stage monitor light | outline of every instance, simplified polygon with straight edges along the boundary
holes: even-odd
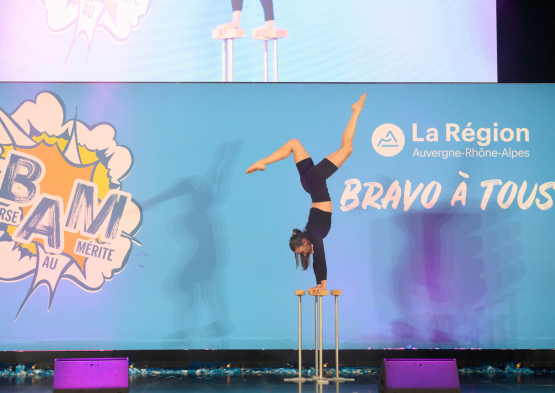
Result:
[[[91,392],[114,393],[129,393],[129,362],[128,358],[95,358],[91,359],[55,359],[53,393],[80,393],[84,391]]]

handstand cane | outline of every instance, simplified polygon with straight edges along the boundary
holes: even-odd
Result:
[[[299,358],[299,376],[294,378],[287,378],[283,381],[292,382],[304,382],[310,379],[302,377],[302,324],[301,319],[302,321],[301,308],[301,297],[305,295],[305,290],[295,290],[295,295],[298,296],[298,302],[299,324],[299,329],[298,327],[299,335],[299,354],[298,352]]]
[[[339,377],[339,362],[338,339],[338,296],[342,295],[342,290],[332,290],[331,293],[335,298],[335,356],[336,364],[335,377],[330,379],[331,381],[340,382],[351,381],[355,380],[351,378],[345,378]]]

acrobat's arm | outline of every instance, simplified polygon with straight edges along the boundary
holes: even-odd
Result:
[[[317,293],[321,290],[325,290],[327,283],[327,267],[324,248],[323,240],[319,239],[314,239],[312,243],[314,252],[313,257],[313,268],[316,278],[317,286],[309,289],[309,291],[316,291]]]

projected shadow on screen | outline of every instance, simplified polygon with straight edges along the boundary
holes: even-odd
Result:
[[[524,272],[519,221],[515,219],[519,212],[518,205],[506,210],[500,209],[493,194],[485,211],[480,210],[481,199],[467,199],[466,206],[450,205],[452,193],[448,196],[451,185],[445,186],[439,202],[430,210],[415,205],[407,212],[402,211],[402,202],[393,218],[394,225],[405,235],[402,249],[394,257],[389,279],[389,296],[398,317],[391,321],[391,342],[383,344],[396,347],[438,348],[501,348],[518,347],[516,304],[517,285]],[[390,184],[387,179],[381,184]]]
[[[179,255],[165,280],[162,291],[172,300],[174,333],[164,338],[169,347],[196,347],[227,348],[227,337],[232,330],[227,300],[225,272],[229,257],[228,237],[224,218],[221,212],[222,205],[227,201],[230,191],[230,180],[242,147],[242,140],[221,143],[216,149],[213,160],[205,174],[188,176],[175,181],[173,185],[157,196],[147,201],[143,206],[145,210],[157,204],[177,199],[178,209],[166,228],[180,248]]]
[[[461,334],[467,334],[457,330],[461,318],[472,317],[477,311],[474,307],[486,293],[486,283],[483,277],[484,268],[481,256],[482,247],[481,240],[471,234],[479,230],[481,223],[480,214],[465,214],[449,206],[436,206],[430,211],[405,212],[394,217],[394,223],[406,236],[405,245],[392,268],[390,280],[392,300],[398,309],[400,318],[392,323],[392,336],[403,345],[421,346],[428,343],[450,347],[461,339]]]

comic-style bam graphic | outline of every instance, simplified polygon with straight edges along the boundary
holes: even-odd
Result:
[[[67,119],[64,103],[54,93],[42,92],[32,101],[25,101],[10,116],[0,107],[0,282],[13,282],[32,277],[31,286],[18,311],[16,320],[32,293],[42,284],[49,288],[49,310],[60,281],[67,278],[85,291],[98,291],[126,266],[134,243],[141,244],[135,238],[142,221],[142,209],[130,194],[122,190],[122,181],[131,171],[134,157],[126,147],[117,144],[115,128],[107,122],[89,126],[77,119],[77,109],[73,119]]]
[[[76,43],[82,35],[87,39],[87,57],[96,31],[100,28],[106,31],[115,42],[122,43],[127,41],[131,34],[146,17],[149,11],[152,0],[39,0],[45,8],[47,25],[50,31],[57,33],[64,32],[76,26],[73,40],[64,65],[64,70],[71,53]]]

